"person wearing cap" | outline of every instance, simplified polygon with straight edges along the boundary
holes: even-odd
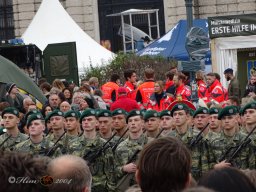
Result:
[[[1,102],[5,102],[5,101],[9,103],[11,107],[14,107],[18,109],[19,111],[20,112],[25,113],[25,109],[23,107],[23,102],[24,98],[22,96],[19,92],[19,91],[15,83],[7,83],[5,88],[6,92],[6,94],[1,100]]]
[[[256,123],[256,102],[251,102],[247,104],[241,109],[241,114],[244,118],[244,130],[245,134],[247,134],[251,132],[254,127],[255,129]],[[252,148],[256,149],[256,131],[254,131],[250,137],[250,139],[253,141],[250,144]],[[253,162],[255,163],[250,164],[250,169],[256,169],[256,161]],[[252,153],[252,158],[256,159],[255,153],[255,151],[253,155]]]
[[[197,180],[206,172],[209,171],[209,167],[210,157],[206,154],[208,154],[208,149],[204,146],[208,146],[208,144],[206,140],[202,140],[194,146],[190,147],[191,142],[193,138],[194,138],[199,134],[199,130],[195,129],[192,129],[192,128],[188,126],[189,113],[190,111],[188,105],[187,105],[183,103],[178,103],[172,107],[171,111],[171,115],[173,118],[175,123],[176,129],[175,129],[168,134],[168,136],[173,137],[175,137],[182,141],[185,145],[191,149],[192,163],[191,172],[193,177]]]
[[[129,70],[124,71],[124,77],[126,82],[125,82],[124,86],[126,89],[127,93],[127,97],[135,100],[136,94],[136,82],[137,78],[135,70],[131,69],[127,69]]]
[[[139,106],[137,102],[133,99],[127,97],[127,91],[125,87],[119,87],[117,93],[118,91],[118,97],[116,101],[111,104],[110,109],[112,111],[113,111],[119,108],[123,109],[128,112],[129,112],[134,109],[139,109]]]
[[[65,123],[64,114],[64,113],[57,109],[54,110],[48,114],[48,117],[50,121],[52,130],[52,134],[50,134],[45,138],[48,140],[55,143],[61,136],[60,142],[59,140],[58,144],[62,152],[62,154],[66,154],[68,149],[69,145],[67,137],[67,135],[65,132],[65,126],[64,121]]]
[[[146,123],[144,123],[146,131],[146,133],[147,137],[154,138],[159,134],[160,130],[159,131],[160,120],[159,113],[155,110],[147,110],[144,115],[144,122]]]
[[[121,137],[123,135],[127,128],[126,120],[127,112],[124,110],[120,108],[117,109],[112,112],[113,129],[117,132],[117,136]],[[128,134],[127,132],[123,137],[123,139],[127,138]]]
[[[84,110],[80,117],[80,123],[83,129],[83,135],[73,140],[72,144],[71,144],[69,149],[69,153],[83,158],[88,161],[88,154],[95,153],[102,148],[106,141],[100,137],[97,133],[96,128],[98,125],[97,115],[95,109],[88,109]],[[97,158],[92,161],[94,162],[88,162],[92,175],[93,179],[92,180],[92,191],[106,191],[115,192],[114,167],[114,160],[112,150],[109,148],[101,153]]]
[[[175,126],[174,121],[171,115],[171,112],[168,110],[164,110],[159,113],[160,121],[160,125],[161,129],[164,129],[161,135],[164,136],[165,136],[170,133],[174,128],[175,130]]]
[[[79,115],[80,115],[78,111],[70,110],[68,111],[64,114],[65,122],[65,127],[67,131],[66,134],[66,139],[69,141],[76,138],[77,136],[78,138],[80,126],[79,119]]]
[[[122,142],[119,144],[117,148],[115,153],[117,168],[117,184],[127,173],[133,174],[133,177],[128,180],[130,186],[136,183],[135,180],[134,174],[136,171],[136,164],[135,162],[138,157],[138,154],[134,155],[138,149],[139,151],[149,142],[153,140],[152,138],[148,138],[145,134],[143,134],[142,126],[144,122],[143,121],[143,117],[141,111],[137,110],[133,110],[128,113],[127,117],[127,121],[129,130],[129,134],[127,138]],[[118,185],[119,190],[124,191],[127,189],[124,189],[122,185],[120,186]],[[130,160],[132,161],[128,163],[129,164],[126,163]],[[132,156],[133,157],[135,158],[131,160]]]
[[[20,121],[19,116],[19,112],[17,108],[11,107],[6,107],[2,112],[1,117],[2,115],[3,125],[6,130],[6,133],[2,134],[0,137],[0,145],[2,150],[13,150],[14,146],[23,141],[29,138],[28,137],[28,136],[20,132],[18,128],[18,125]]]
[[[53,146],[55,144],[44,137],[45,123],[42,114],[38,112],[29,116],[27,120],[27,126],[29,134],[29,139],[26,140],[18,144],[14,147],[14,151],[25,153],[28,153],[34,155],[45,156]],[[56,157],[61,155],[62,154],[59,148],[55,148],[57,149],[51,151],[53,152],[48,155],[51,157]]]
[[[232,68],[227,68],[224,72],[225,77],[227,81],[231,81],[230,82],[228,86],[228,96],[235,96],[240,99],[241,96],[240,85],[238,80],[235,75],[234,77],[233,70]]]
[[[245,169],[249,167],[250,151],[250,149],[248,145],[244,147],[242,151],[239,153],[237,155],[232,161],[233,162],[226,162],[230,154],[227,151],[232,152],[231,148],[239,145],[241,141],[243,141],[246,136],[245,134],[239,131],[237,131],[238,115],[238,111],[236,106],[227,106],[220,111],[218,115],[218,119],[221,120],[223,130],[221,131],[220,136],[211,143],[212,153],[211,157],[214,157],[214,163],[217,163],[212,167],[217,168],[218,168],[230,166],[232,165],[238,168]]]
[[[110,111],[108,110],[103,110],[103,109],[98,112],[97,116],[99,124],[99,133],[100,137],[107,141],[111,138],[113,134],[112,129],[112,115]],[[118,137],[114,136],[114,138],[112,138],[109,144],[111,145],[111,147],[113,146],[118,139]]]
[[[218,113],[219,113],[221,109],[219,108],[212,107],[214,108],[210,108],[209,111],[209,127],[211,131],[217,133],[218,135],[221,131],[221,122],[218,118]]]

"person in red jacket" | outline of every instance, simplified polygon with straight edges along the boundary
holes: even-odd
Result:
[[[103,93],[103,96],[102,97],[105,102],[110,105],[113,102],[117,99],[117,91],[119,87],[120,83],[120,76],[116,74],[113,74],[112,76],[111,74],[111,78],[110,82],[108,82],[103,85],[102,85],[101,89]]]
[[[124,72],[124,77],[126,81],[124,85],[124,86],[127,90],[127,96],[130,98],[135,100],[136,94],[136,81],[137,77],[135,71],[136,70],[129,69]]]
[[[214,102],[220,103],[224,101],[224,94],[223,87],[219,81],[220,80],[216,79],[216,74],[214,73],[209,73],[206,75],[207,89],[204,99],[203,97],[203,100],[207,103],[211,101],[215,101]]]
[[[179,72],[178,73],[174,75],[173,79],[174,83],[176,86],[176,91],[174,96],[175,98],[175,100],[190,100],[191,95],[191,91],[189,87],[184,84],[186,80],[186,76],[183,73]]]
[[[204,73],[201,71],[197,71],[195,75],[198,88],[198,98],[204,98],[206,93],[207,87],[207,86],[204,80],[205,79],[204,77]]]
[[[113,111],[119,108],[123,109],[128,112],[130,112],[132,110],[137,109],[139,110],[140,108],[136,101],[127,97],[127,95],[126,88],[124,87],[119,87],[118,90],[118,99],[114,102],[111,104],[110,109],[112,111]]]
[[[155,110],[159,112],[163,110],[167,109],[167,107],[171,104],[173,100],[169,97],[166,94],[164,90],[164,86],[162,81],[156,81],[154,85],[154,93],[150,96],[150,100],[147,109]]]
[[[141,106],[142,104],[142,108],[146,108],[148,105],[151,94],[154,92],[154,70],[150,68],[146,68],[148,69],[145,69],[145,73],[144,74],[145,78],[145,82],[140,85],[137,90],[136,96],[136,100]]]

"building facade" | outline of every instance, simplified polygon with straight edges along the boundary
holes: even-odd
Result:
[[[162,35],[181,19],[185,19],[186,15],[185,0],[109,0],[60,0],[63,6],[70,15],[85,32],[98,42],[101,40],[110,39],[112,44],[116,41],[119,41],[114,34],[109,33],[116,33],[115,26],[115,20],[108,19],[106,22],[106,14],[116,13],[117,11],[121,11],[132,8],[148,9],[153,8],[159,8],[160,34]],[[5,32],[0,34],[2,39],[13,37],[21,37],[36,13],[40,5],[42,0],[0,0],[0,15],[2,15],[0,25],[1,31],[5,30]],[[232,15],[248,13],[252,13],[256,11],[256,4],[255,0],[193,0],[193,8],[194,18],[206,18],[211,16]],[[144,18],[138,18],[138,24],[142,27],[146,25]],[[108,29],[112,27],[113,28],[112,32]],[[116,45],[115,52],[118,48],[118,45]],[[105,24],[107,21],[108,25]]]

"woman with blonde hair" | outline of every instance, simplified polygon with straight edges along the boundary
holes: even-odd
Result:
[[[52,87],[54,87],[58,89],[62,92],[65,87],[64,83],[59,79],[55,79],[52,84]]]
[[[167,96],[165,91],[164,90],[164,85],[163,81],[156,81],[154,84],[154,92],[150,97],[150,98],[147,109],[153,109],[151,110],[161,111],[167,109],[167,107],[171,104],[172,100],[171,98]]]

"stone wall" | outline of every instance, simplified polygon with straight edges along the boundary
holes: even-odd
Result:
[[[193,0],[194,9],[193,7],[194,18],[205,18],[213,16],[230,15],[244,14],[251,13],[255,13],[256,9],[256,4],[255,0]],[[186,19],[186,17],[185,0],[164,0],[165,8],[166,27],[166,31],[167,31],[173,27],[180,19]]]
[[[255,0],[193,0],[194,6],[193,12],[194,14],[194,18],[206,18],[211,16],[222,15],[231,15],[247,13],[252,13],[256,11],[256,4]],[[71,16],[84,31],[90,36],[97,41],[99,41],[99,30],[98,13],[98,9],[97,0],[60,0],[64,7]],[[20,37],[26,29],[34,16],[39,7],[42,0],[13,0],[14,21],[15,25],[15,33],[16,37]],[[165,8],[165,19],[166,31],[170,30],[180,19],[186,19],[186,15],[185,0],[163,0]]]
[[[99,41],[99,27],[98,16],[97,1],[95,0],[60,0],[63,6],[70,15],[79,26],[90,36],[97,41]],[[20,37],[22,35],[29,25],[37,11],[40,5],[42,0],[13,0],[14,23],[15,27],[15,35],[16,37]]]

